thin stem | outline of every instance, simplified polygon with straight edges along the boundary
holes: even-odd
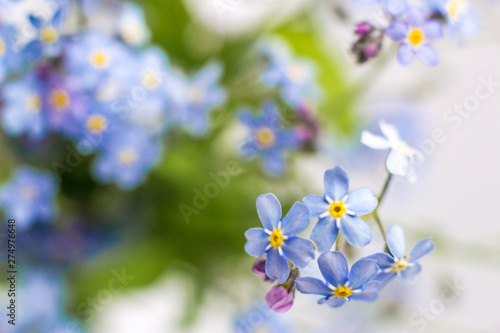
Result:
[[[380,204],[384,198],[386,193],[388,189],[393,176],[391,173],[389,173],[385,183],[382,191],[378,198],[379,202],[379,206]]]
[[[342,251],[344,246],[344,238],[341,232],[339,230],[337,238],[335,245],[335,250],[338,251]]]

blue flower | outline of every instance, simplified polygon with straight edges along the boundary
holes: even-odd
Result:
[[[367,131],[363,131],[361,135],[361,142],[365,145],[373,149],[380,150],[389,150],[386,161],[386,168],[391,174],[400,176],[406,178],[409,183],[414,183],[417,181],[417,177],[414,166],[416,164],[419,152],[415,149],[409,146],[406,142],[401,139],[398,131],[394,126],[383,121],[381,121],[379,125],[381,131],[384,137],[379,136]]]
[[[215,63],[210,63],[203,68],[197,73],[191,77],[185,77],[181,72],[171,76],[168,80],[170,84],[168,88],[170,96],[172,119],[193,134],[199,136],[205,134],[209,128],[209,116],[211,111],[220,106],[226,101],[226,93],[224,89],[218,85],[222,72],[222,65]]]
[[[42,114],[42,100],[40,83],[35,74],[30,74],[20,79],[11,82],[2,89],[2,98],[4,102],[2,116],[2,125],[5,131],[8,135],[17,136],[25,134],[32,140],[39,140],[43,138],[48,130],[48,125],[46,117]]]
[[[14,47],[15,43],[15,36],[16,32],[14,28],[10,26],[4,26],[0,25],[0,84],[8,75],[19,67],[19,57],[15,51]]]
[[[264,301],[253,306],[249,309],[236,315],[234,319],[234,325],[235,333],[254,333],[261,330],[270,333],[288,333],[295,332],[288,321],[284,320],[273,312]]]
[[[443,34],[442,22],[434,19],[426,20],[423,11],[412,7],[408,12],[408,21],[398,20],[393,21],[385,30],[387,35],[396,42],[400,43],[398,51],[398,60],[401,65],[406,66],[411,65],[416,55],[426,66],[436,66],[439,61],[437,52],[430,44],[442,38]]]
[[[405,280],[412,280],[416,274],[421,271],[421,265],[417,262],[419,259],[433,250],[434,244],[430,238],[425,239],[419,242],[413,249],[408,256],[404,256],[405,246],[404,230],[400,225],[394,224],[388,229],[386,236],[387,245],[391,255],[384,253],[379,253],[366,257],[368,258],[376,260],[380,269],[379,273],[374,279],[385,285],[398,275]]]
[[[240,120],[250,128],[251,132],[249,139],[243,145],[241,149],[242,154],[248,157],[260,156],[264,161],[264,168],[270,175],[277,175],[283,172],[286,166],[285,159],[285,155],[286,151],[294,148],[299,145],[299,140],[292,131],[284,129],[280,124],[280,116],[275,103],[265,103],[261,114],[256,116],[247,111],[240,111]]]
[[[294,204],[286,216],[282,219],[281,205],[274,194],[269,193],[258,197],[257,202],[257,211],[264,228],[257,228],[249,229],[245,234],[248,241],[245,246],[246,252],[253,256],[260,256],[267,253],[265,270],[267,275],[273,279],[277,279],[281,285],[288,279],[290,271],[288,260],[299,268],[304,268],[314,257],[314,249],[311,243],[307,240],[294,236],[306,229],[309,224],[309,218],[307,208],[303,203],[297,202]]]
[[[321,273],[326,281],[326,283],[318,279],[310,277],[300,278],[296,280],[297,288],[301,293],[308,294],[324,295],[318,302],[318,304],[327,304],[332,307],[340,307],[348,301],[354,300],[358,301],[371,302],[377,299],[380,287],[380,283],[373,280],[379,269],[375,260],[368,259],[364,258],[354,263],[350,271],[346,257],[342,252],[336,251],[332,252],[324,252],[318,259],[318,263]]]
[[[132,55],[124,45],[116,40],[96,31],[86,31],[81,35],[74,38],[71,42],[65,43],[64,64],[68,74],[77,77],[81,86],[88,89],[94,89],[103,80],[107,77],[116,75],[117,72],[123,72],[128,71],[132,68]]]
[[[64,6],[62,6],[56,10],[53,15],[48,21],[44,21],[43,19],[33,15],[29,17],[31,23],[37,30],[37,35],[33,41],[26,45],[26,52],[32,52],[32,56],[37,58],[41,56],[54,57],[59,56],[62,50],[63,41],[62,40],[61,32],[65,16],[64,12],[68,9]]]
[[[448,30],[451,38],[455,38],[460,35],[467,37],[474,37],[478,34],[479,28],[479,24],[478,19],[467,0],[433,0],[434,8],[442,14],[446,19]]]
[[[102,146],[94,165],[93,172],[96,179],[103,182],[116,182],[122,189],[130,189],[135,187],[145,180],[147,174],[160,158],[161,152],[161,143],[140,128],[131,128],[122,126],[113,131],[105,141]]]
[[[144,45],[150,38],[150,32],[146,24],[142,10],[140,7],[133,3],[124,3],[118,19],[117,32],[118,34],[124,42],[134,47],[139,47]]]
[[[267,87],[279,88],[284,101],[293,108],[297,109],[305,105],[316,104],[319,98],[320,92],[316,76],[316,68],[312,62],[304,59],[293,58],[287,45],[278,40],[274,40],[263,48],[263,52],[268,60],[268,64],[264,69],[261,75],[261,80]]]
[[[30,226],[36,222],[42,222],[47,223],[53,221],[56,215],[56,208],[54,202],[58,187],[55,179],[52,175],[27,167],[23,167],[17,170],[12,180],[4,186],[0,192],[0,204],[8,219],[15,219],[17,227],[19,231],[27,230]]]
[[[306,196],[303,200],[309,210],[310,217],[319,219],[311,234],[310,239],[318,243],[319,251],[323,252],[329,250],[336,240],[339,230],[350,245],[357,247],[363,247],[370,243],[372,239],[372,232],[370,227],[362,220],[357,216],[369,214],[377,207],[378,201],[371,190],[367,188],[361,188],[349,194],[349,179],[346,172],[342,167],[337,167],[327,170],[324,175],[324,182],[325,192],[324,196],[310,195]]]

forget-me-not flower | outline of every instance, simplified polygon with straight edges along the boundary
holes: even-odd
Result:
[[[49,223],[56,217],[55,196],[58,190],[58,186],[54,177],[50,174],[26,167],[23,167],[17,170],[12,180],[8,183],[4,185],[0,192],[0,204],[2,209],[5,213],[7,219],[15,219],[17,227],[19,231],[27,230],[31,225],[37,222]]]
[[[280,203],[274,194],[270,193],[258,197],[257,202],[257,211],[264,228],[253,228],[248,230],[245,234],[248,241],[245,246],[246,252],[254,256],[260,256],[267,253],[265,270],[267,275],[273,279],[277,279],[281,285],[288,279],[290,271],[288,260],[299,268],[304,268],[314,257],[314,249],[311,243],[307,240],[295,236],[306,229],[309,224],[309,218],[307,207],[302,203],[296,202],[285,217],[281,218],[282,212]]]
[[[367,258],[376,260],[380,270],[379,274],[374,279],[385,285],[398,275],[405,280],[412,280],[416,274],[421,271],[421,266],[417,261],[422,257],[434,249],[434,242],[429,238],[420,241],[413,249],[408,256],[404,256],[405,246],[405,240],[403,228],[400,225],[394,224],[387,230],[386,238],[387,246],[391,254],[383,253],[378,253],[367,257]]]
[[[299,146],[299,141],[295,133],[290,130],[283,128],[280,123],[280,117],[278,109],[274,103],[266,103],[263,107],[262,113],[258,115],[254,115],[248,111],[241,111],[239,117],[242,122],[250,128],[251,133],[248,139],[241,148],[242,155],[252,158],[259,155],[264,161],[264,168],[266,172],[272,175],[277,175],[282,173],[286,167],[285,156],[287,151]]]
[[[379,126],[384,137],[375,135],[368,131],[363,131],[361,135],[361,142],[365,145],[373,149],[382,150],[389,150],[386,162],[387,169],[391,174],[404,177],[411,183],[415,183],[417,179],[414,166],[417,160],[418,155],[418,151],[410,146],[400,138],[400,135],[395,127],[382,121]]]
[[[371,213],[378,206],[378,200],[369,188],[361,188],[351,193],[348,192],[349,188],[349,179],[346,171],[342,168],[338,166],[334,168],[327,170],[324,175],[324,182],[325,192],[324,196],[310,195],[306,196],[303,200],[309,210],[310,217],[319,219],[311,234],[310,239],[318,243],[319,251],[323,252],[329,250],[333,245],[337,238],[339,230],[350,245],[357,247],[363,247],[370,243],[372,239],[372,231],[369,225],[357,216]]]
[[[398,60],[401,65],[406,66],[410,65],[417,56],[426,66],[437,66],[439,59],[437,52],[430,44],[442,38],[443,34],[443,25],[439,20],[433,19],[426,19],[423,11],[412,7],[408,12],[408,16],[406,20],[394,20],[385,30],[388,37],[400,44],[398,51]]]
[[[332,307],[339,307],[351,300],[369,302],[376,300],[378,296],[378,292],[380,288],[380,283],[373,280],[379,269],[375,260],[368,259],[364,258],[354,263],[350,271],[346,257],[342,252],[336,251],[332,252],[324,252],[318,259],[318,265],[326,283],[316,278],[308,277],[300,278],[296,280],[297,288],[301,293],[308,294],[324,295],[318,302],[318,304],[327,304]]]

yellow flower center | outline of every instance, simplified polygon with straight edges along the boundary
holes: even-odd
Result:
[[[306,75],[306,71],[304,67],[302,65],[296,64],[294,64],[290,66],[288,70],[288,75],[291,80],[297,82],[303,81]]]
[[[63,111],[67,109],[69,107],[70,103],[70,97],[68,93],[65,90],[61,89],[55,89],[51,92],[50,97],[50,101],[52,105],[56,111]]]
[[[0,56],[1,56],[5,53],[6,47],[5,43],[1,37],[0,40]]]
[[[134,163],[138,158],[136,151],[132,149],[125,149],[119,152],[119,159],[120,163],[126,165],[130,165]]]
[[[334,294],[336,296],[340,298],[350,297],[352,291],[351,288],[350,288],[346,286],[342,286],[335,289]]]
[[[274,230],[270,236],[270,241],[272,246],[276,248],[281,246],[281,245],[283,242],[283,235],[281,231],[282,230],[276,229],[278,230]]]
[[[149,90],[156,90],[158,87],[160,83],[160,78],[159,80],[158,76],[154,73],[149,72],[145,74],[142,79],[142,83],[145,88]]]
[[[51,44],[55,42],[59,39],[59,35],[57,31],[51,26],[46,26],[48,27],[43,27],[40,31],[40,39],[43,43],[47,44]]]
[[[33,113],[37,113],[40,111],[42,103],[39,95],[35,93],[29,95],[26,100],[26,106],[28,110],[29,111]]]
[[[393,271],[398,272],[405,270],[408,266],[409,264],[407,258],[402,258],[401,260],[397,260],[391,267]]]
[[[421,44],[424,38],[423,32],[419,29],[415,29],[411,30],[408,38],[410,43],[414,46],[417,46]]]
[[[447,4],[447,8],[448,16],[451,20],[455,21],[460,15],[466,5],[465,1],[461,0],[452,0]]]
[[[90,62],[94,68],[99,69],[103,69],[109,66],[110,60],[108,55],[105,51],[101,50],[94,50],[90,55]]]
[[[331,204],[329,210],[331,215],[336,218],[340,218],[341,216],[345,214],[346,211],[345,206],[342,202],[335,202]]]
[[[396,149],[401,151],[405,153],[407,153],[411,152],[412,149],[405,143],[403,142],[399,142],[395,147]]]
[[[256,137],[258,144],[264,147],[271,147],[275,142],[275,135],[273,131],[269,128],[268,127],[264,127],[259,129],[256,131]]]
[[[86,123],[86,127],[89,132],[93,134],[99,134],[105,131],[106,130],[108,125],[107,120],[104,116],[96,114],[89,116]]]

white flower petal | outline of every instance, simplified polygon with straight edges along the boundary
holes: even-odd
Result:
[[[390,145],[388,140],[380,136],[375,135],[368,131],[363,131],[361,135],[361,143],[373,149],[381,149],[381,150],[390,148]]]

